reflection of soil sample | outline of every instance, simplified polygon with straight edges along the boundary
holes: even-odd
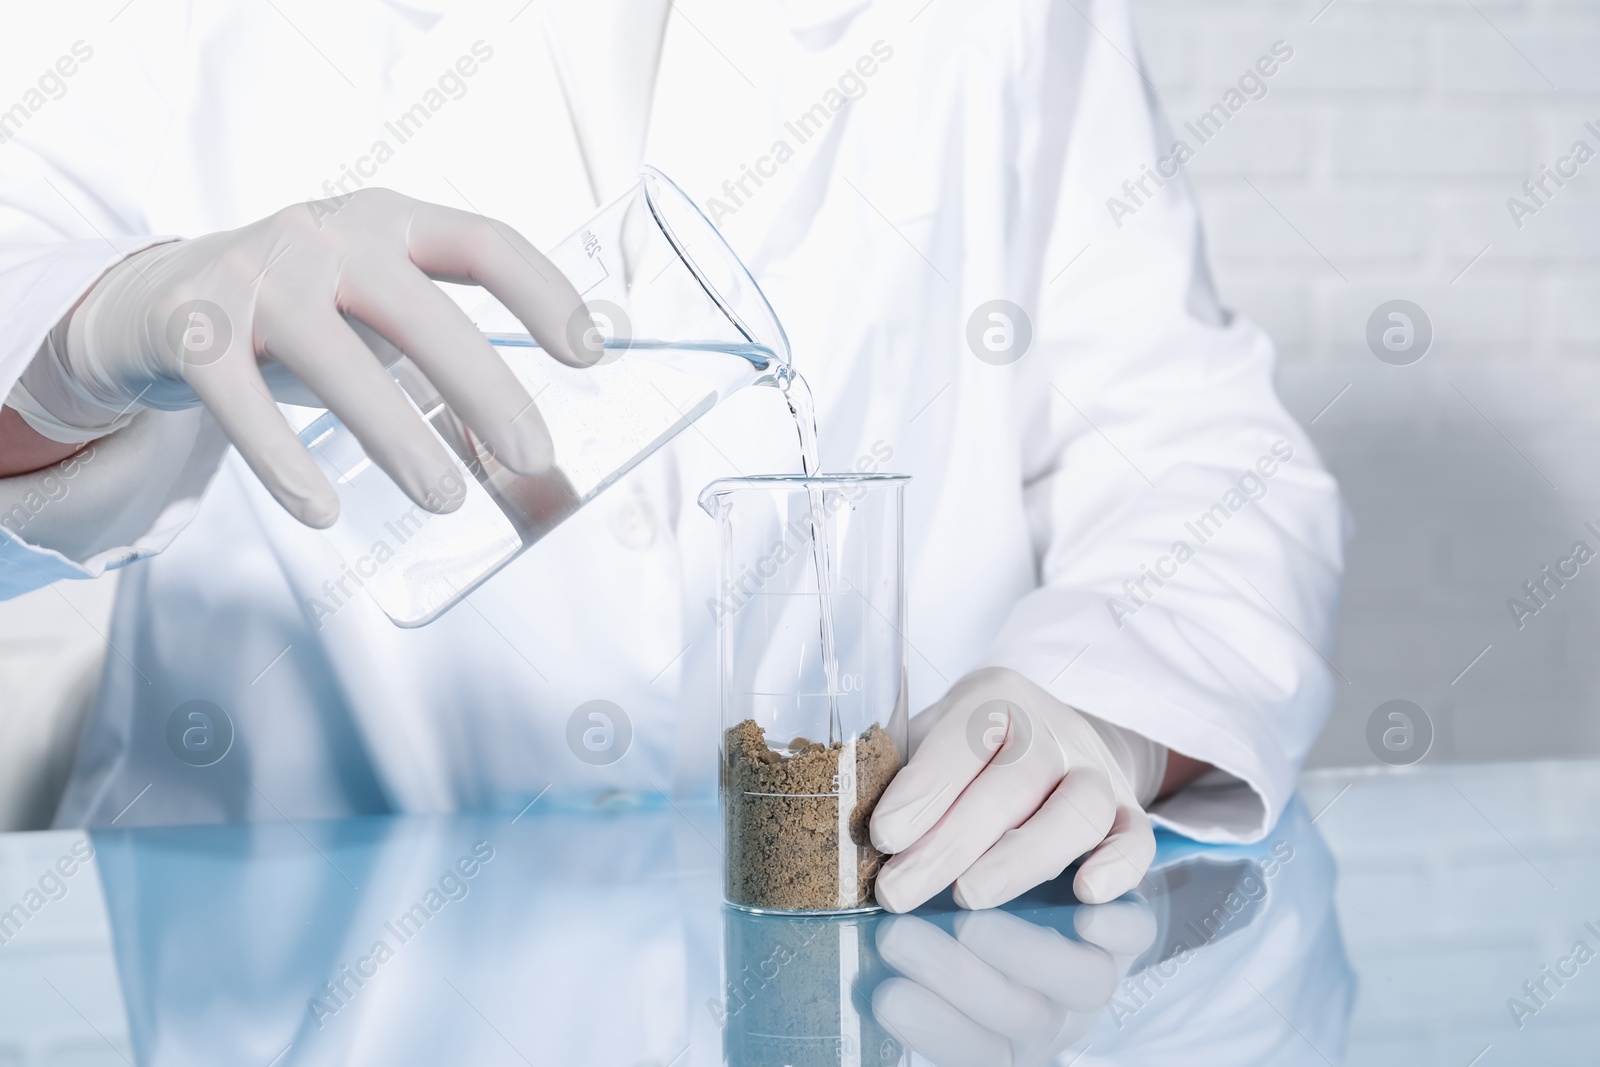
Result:
[[[904,1050],[875,1019],[871,1006],[872,992],[890,973],[875,950],[874,930],[881,916],[815,917],[756,915],[730,908],[724,912],[725,982],[722,1003],[711,1007],[723,1029],[724,1062],[730,1067],[837,1067],[841,1064],[859,1064],[863,1067],[891,1067],[904,1063]]]
[[[748,719],[726,731],[724,781],[728,844],[727,892],[731,902],[749,907],[791,911],[823,911],[868,906],[874,902],[875,876],[885,857],[871,847],[867,824],[875,805],[901,763],[900,751],[882,727],[875,723],[854,741],[854,806],[849,812],[844,871],[854,857],[856,889],[841,888],[840,791],[850,794],[849,767],[841,768],[844,743],[825,744],[795,738],[786,757],[768,746],[760,726]]]

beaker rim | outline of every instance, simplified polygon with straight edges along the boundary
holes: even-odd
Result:
[[[822,473],[815,475],[793,474],[775,474],[733,477],[716,480],[704,487],[698,497],[698,504],[710,513],[714,499],[730,491],[754,490],[762,489],[789,492],[797,489],[826,489],[853,486],[905,484],[911,480],[912,475],[888,473]]]
[[[772,352],[779,362],[787,366],[792,364],[792,354],[786,332],[760,285],[717,227],[700,208],[671,178],[653,166],[644,165],[639,172],[646,203],[658,228],[709,299],[748,342]],[[696,220],[720,251],[725,266],[734,271],[748,284],[754,302],[749,309],[766,321],[759,323],[749,323],[718,288],[692,253],[684,238],[662,211],[663,193],[691,213],[688,217]]]

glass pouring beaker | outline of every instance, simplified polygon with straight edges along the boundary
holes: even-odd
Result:
[[[536,402],[554,441],[554,465],[543,475],[523,477],[500,464],[482,440],[456,416],[414,364],[403,358],[389,368],[412,402],[457,460],[455,481],[436,487],[442,496],[464,498],[457,511],[437,515],[412,502],[365,454],[356,438],[332,412],[322,414],[299,437],[338,491],[342,513],[325,534],[346,565],[337,588],[347,593],[351,576],[398,626],[413,627],[432,621],[730,393],[752,384],[782,385],[789,378],[790,350],[782,326],[747,269],[691,200],[659,171],[645,167],[639,183],[546,253],[582,294],[592,318],[570,324],[573,351],[594,353],[594,366],[572,369],[545,355],[506,307],[491,298],[472,312],[475,321]],[[313,603],[318,625],[342,605]]]
[[[713,482],[700,495],[700,504],[720,522],[721,575],[715,611],[719,629],[722,727],[720,788],[726,837],[726,899],[738,907],[757,911],[839,913],[873,909],[875,876],[885,857],[872,848],[867,829],[872,809],[906,756],[906,698],[902,546],[903,492],[909,477],[889,474],[742,477]]]

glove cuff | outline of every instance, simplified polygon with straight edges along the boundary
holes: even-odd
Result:
[[[71,313],[49,333],[6,398],[6,405],[14,409],[35,432],[55,442],[81,444],[104,437],[121,429],[132,421],[137,401],[126,404],[120,410],[107,406],[88,393],[69,372],[65,360],[67,328]]]
[[[1140,807],[1147,809],[1158,798],[1165,776],[1168,752],[1166,747],[1135,732],[1104,721],[1086,713],[1079,712],[1101,738],[1118,766],[1126,776]]]

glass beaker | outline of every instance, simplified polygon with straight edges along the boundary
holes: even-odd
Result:
[[[548,256],[582,294],[593,320],[574,322],[568,333],[574,352],[593,354],[593,366],[573,369],[545,355],[506,308],[492,298],[473,312],[474,320],[534,399],[554,441],[554,464],[544,475],[523,477],[500,464],[479,436],[460,420],[411,361],[402,358],[390,368],[416,408],[458,460],[455,481],[435,487],[443,498],[464,497],[457,511],[438,515],[412,502],[365,454],[356,438],[331,411],[312,421],[299,436],[337,490],[342,513],[326,535],[358,580],[395,624],[410,628],[430,622],[732,392],[752,384],[781,385],[789,376],[790,350],[781,325],[749,272],[693,202],[659,171],[646,167],[638,184],[549,251]]]
[[[905,475],[755,476],[714,482],[699,496],[701,505],[719,520],[721,575],[715,611],[719,628],[722,730],[720,787],[726,836],[726,898],[736,906],[756,911],[838,913],[873,909],[875,876],[885,857],[872,848],[867,830],[871,811],[906,755],[906,682],[904,669],[902,523]]]

